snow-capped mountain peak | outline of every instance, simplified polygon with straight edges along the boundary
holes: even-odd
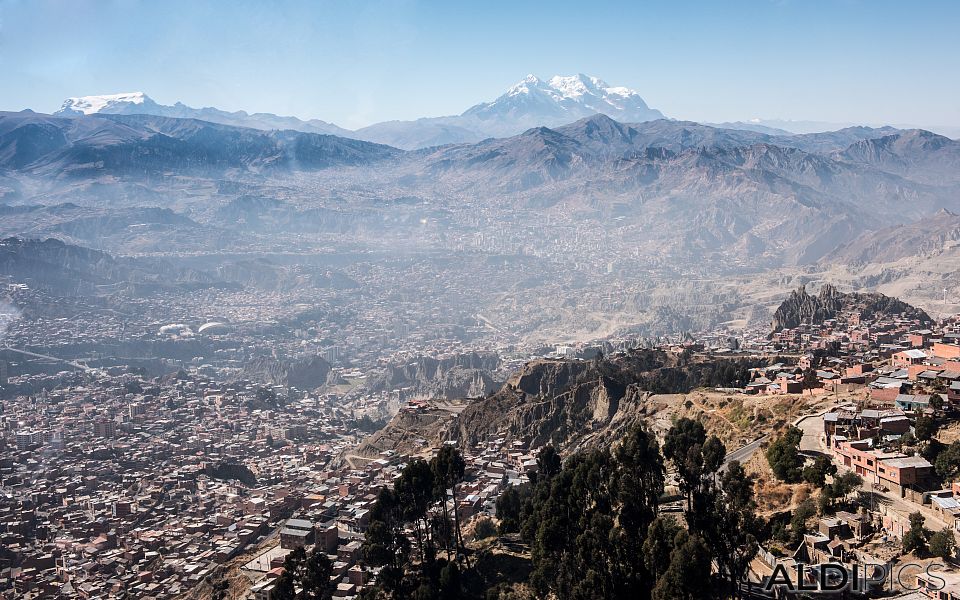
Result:
[[[249,114],[243,111],[229,112],[210,107],[204,108],[193,108],[180,102],[170,105],[160,105],[142,92],[125,93],[67,98],[56,115],[75,117],[87,115],[150,115],[174,118],[188,118],[234,126],[248,127],[262,130],[289,129],[313,133],[349,136],[351,132],[330,123],[315,119],[308,121],[304,121],[294,117],[279,116],[268,113]]]
[[[549,86],[567,98],[575,99],[588,94],[602,94],[605,89],[609,87],[606,83],[599,79],[581,74],[574,76],[554,76],[549,81]]]
[[[581,74],[569,76],[554,76],[546,80],[531,74],[509,88],[502,96],[491,102],[478,104],[465,112],[462,116],[490,120],[517,120],[521,125],[534,124],[549,126],[563,124],[598,113],[606,114],[619,121],[638,122],[664,118],[659,111],[649,108],[637,92],[625,87],[612,87],[599,78]]]
[[[129,92],[116,94],[73,97],[65,100],[58,113],[69,114],[81,114],[88,115],[113,110],[123,105],[140,105],[153,102],[144,92]]]

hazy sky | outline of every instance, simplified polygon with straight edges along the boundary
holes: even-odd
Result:
[[[638,90],[648,103],[671,117],[707,121],[744,120],[753,117],[960,126],[960,1],[800,0],[617,2],[430,1],[243,2],[101,0],[91,1],[0,0],[0,109],[55,111],[67,96],[143,91],[159,102],[267,112],[328,120],[351,128],[383,120],[455,114],[482,100],[491,100],[523,76],[585,73]]]

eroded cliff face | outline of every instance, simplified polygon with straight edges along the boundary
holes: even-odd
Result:
[[[446,441],[455,441],[464,448],[496,440],[506,443],[521,440],[534,449],[550,443],[565,454],[587,447],[608,445],[620,438],[632,427],[643,421],[653,427],[657,411],[665,406],[664,395],[683,394],[699,387],[723,387],[734,385],[758,361],[736,360],[719,360],[688,354],[679,355],[655,350],[635,350],[608,358],[600,357],[590,360],[538,360],[527,363],[511,376],[496,393],[469,401],[436,401],[412,411],[402,411],[382,430],[371,436],[350,454],[354,457],[370,459],[387,449],[409,454],[424,453]],[[674,397],[667,404],[677,404]]]
[[[492,372],[501,364],[496,353],[467,353],[447,358],[439,359],[423,356],[402,365],[392,364],[385,367],[382,371],[371,376],[366,386],[373,391],[388,390],[403,387],[410,388],[410,395],[415,397],[452,399],[484,396],[498,389],[503,380],[497,382]]]
[[[500,391],[489,397],[472,403],[451,422],[447,437],[469,446],[491,439],[522,440],[534,448],[550,443],[564,452],[573,451],[584,446],[608,442],[622,435],[626,429],[643,419],[650,393],[641,389],[634,369],[639,366],[628,359],[620,361],[539,361],[528,363],[508,381]]]

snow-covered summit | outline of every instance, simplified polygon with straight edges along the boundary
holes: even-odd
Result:
[[[94,115],[149,115],[174,118],[195,119],[234,126],[247,127],[264,130],[287,129],[315,133],[349,136],[351,132],[326,122],[316,119],[304,121],[295,117],[278,116],[270,113],[259,113],[249,114],[244,111],[228,112],[211,107],[201,108],[193,108],[180,102],[170,105],[159,104],[142,92],[124,93],[67,98],[56,115],[75,117]]]
[[[57,114],[81,114],[88,115],[103,112],[110,112],[124,105],[141,105],[154,102],[142,91],[125,93],[76,97],[66,99]]]
[[[484,120],[509,118],[552,124],[568,122],[598,113],[606,114],[617,120],[637,122],[663,118],[663,114],[648,107],[637,91],[624,87],[611,86],[599,78],[580,74],[569,76],[554,76],[546,80],[531,74],[509,88],[503,95],[491,102],[478,104],[465,112],[463,116],[473,116]]]

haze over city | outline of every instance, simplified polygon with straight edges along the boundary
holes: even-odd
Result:
[[[832,597],[960,600],[960,116],[956,2],[822,1],[578,3],[0,1],[0,461],[0,600],[56,598],[226,600],[795,600]]]

